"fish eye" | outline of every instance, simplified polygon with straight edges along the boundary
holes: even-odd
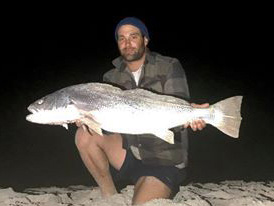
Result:
[[[41,103],[42,105],[44,101],[45,100],[42,99],[38,100],[37,104],[41,105]]]

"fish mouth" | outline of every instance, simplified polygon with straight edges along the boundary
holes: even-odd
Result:
[[[37,112],[37,110],[30,106],[27,108],[29,112],[33,113]]]
[[[39,112],[40,110],[37,108],[31,105],[26,109],[31,113],[34,114]]]
[[[76,107],[71,105],[66,107],[61,107],[55,108],[57,107],[47,108],[38,108],[32,105],[27,108],[27,110],[31,113],[26,116],[26,120],[34,123],[45,124],[63,124],[67,122],[73,122],[77,119],[81,117],[79,112],[77,108]]]
[[[31,121],[29,122],[34,122],[32,120],[34,115],[39,112],[39,110],[33,107],[30,106],[26,109],[31,113],[26,116],[26,120]]]
[[[30,110],[31,113],[26,116],[26,120],[32,122],[34,121],[32,121],[34,114],[35,116],[35,112],[31,111]]]
[[[34,114],[30,114],[26,116],[26,120],[32,122],[31,120],[33,115]]]

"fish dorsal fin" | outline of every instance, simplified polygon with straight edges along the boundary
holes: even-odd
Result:
[[[160,94],[154,93],[154,92],[139,88],[136,89],[128,90],[123,91],[125,95],[133,95],[137,97],[144,98],[148,101],[149,100],[153,101],[151,102],[157,102],[155,101],[161,102],[177,104],[182,105],[188,105],[190,104],[186,101],[177,97],[171,96],[172,95]]]

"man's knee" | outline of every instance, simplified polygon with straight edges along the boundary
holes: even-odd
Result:
[[[76,132],[75,137],[75,143],[78,149],[81,149],[86,147],[91,143],[93,138],[92,138],[90,133],[82,128],[83,127],[79,127]]]
[[[95,133],[91,133],[88,129],[84,129],[81,127],[79,127],[76,132],[75,139],[75,143],[78,149],[83,149],[89,146],[96,146],[103,147],[101,146],[105,143],[104,142],[105,137],[98,134]]]
[[[171,189],[160,180],[157,178],[153,176],[142,176],[144,177],[140,177],[135,186],[135,189],[133,198],[132,202],[134,205],[137,204],[142,204],[150,200],[158,198],[162,198],[166,199],[170,198],[171,194]]]

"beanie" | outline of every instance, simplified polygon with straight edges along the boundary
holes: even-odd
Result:
[[[118,31],[121,26],[129,24],[130,25],[132,25],[136,27],[141,31],[142,35],[146,37],[149,41],[149,34],[146,26],[142,21],[135,17],[127,17],[123,19],[117,24],[115,31],[115,38],[117,42],[118,38]]]

